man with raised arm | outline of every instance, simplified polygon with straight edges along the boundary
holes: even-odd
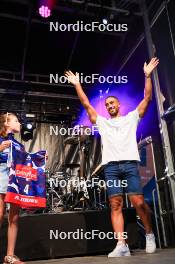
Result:
[[[113,96],[108,96],[105,100],[105,106],[111,118],[107,119],[99,115],[89,101],[83,90],[81,84],[79,83],[78,72],[75,76],[71,71],[67,71],[65,74],[69,82],[73,84],[80,100],[87,112],[90,120],[93,124],[97,124],[102,142],[102,163],[104,166],[105,181],[106,183],[108,196],[111,208],[111,219],[114,232],[117,234],[118,242],[113,251],[107,257],[113,257],[130,256],[130,251],[122,235],[124,231],[124,220],[122,212],[123,202],[123,186],[120,186],[121,181],[124,180],[127,182],[125,190],[132,204],[135,208],[145,228],[146,236],[146,252],[151,253],[155,252],[156,248],[155,238],[152,230],[151,221],[150,209],[145,202],[141,185],[141,181],[138,170],[138,163],[140,160],[136,138],[136,132],[139,121],[144,115],[152,98],[152,91],[151,72],[157,67],[159,60],[155,57],[147,64],[145,61],[144,66],[145,82],[144,97],[134,111],[130,112],[126,116],[121,116],[120,111],[120,103],[117,97]]]

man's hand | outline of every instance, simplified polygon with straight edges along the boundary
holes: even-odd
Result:
[[[8,141],[3,141],[0,145],[0,151],[6,150],[5,149],[10,147],[11,143],[11,141],[7,140]]]
[[[143,99],[140,103],[137,108],[140,117],[143,117],[145,113],[152,98],[152,84],[150,76],[152,72],[157,66],[159,63],[159,59],[155,58],[150,59],[152,60],[147,64],[145,61],[143,70],[144,68],[145,78],[146,76],[145,81],[144,97]]]
[[[145,77],[148,77],[146,78],[150,77],[150,76],[152,72],[157,66],[159,63],[159,59],[156,58],[158,57],[153,57],[155,58],[152,58],[150,62],[147,64],[145,61],[143,69],[145,74]]]
[[[79,73],[76,72],[76,74],[74,74],[70,71],[66,71],[65,74],[66,77],[69,83],[71,83],[73,85],[79,84]]]
[[[70,71],[66,71],[65,74],[66,77],[71,84],[73,84],[76,90],[78,96],[82,105],[83,105],[87,112],[90,120],[92,123],[96,123],[97,116],[97,112],[96,111],[90,103],[88,98],[84,92],[82,87],[79,81],[79,75],[76,71],[76,74],[74,74]]]

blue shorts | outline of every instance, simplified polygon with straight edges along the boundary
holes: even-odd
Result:
[[[6,163],[0,163],[0,194],[6,194],[9,180],[9,168],[8,168]]]
[[[104,167],[104,172],[105,180],[108,196],[109,197],[120,195],[122,195],[125,193],[129,194],[127,195],[132,195],[143,194],[143,192],[141,184],[141,179],[139,175],[138,166],[138,162],[136,161],[122,161],[116,162],[118,161],[114,161],[107,163]]]

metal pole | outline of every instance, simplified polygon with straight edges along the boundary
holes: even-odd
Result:
[[[167,126],[166,122],[161,118],[164,112],[163,103],[161,99],[161,94],[158,73],[157,69],[155,69],[153,73],[153,81],[155,92],[155,94],[157,105],[159,124],[161,137],[163,148],[165,163],[165,175],[169,181],[169,188],[171,196],[172,210],[174,218],[174,222],[175,220],[175,182],[174,177],[175,175],[173,161],[169,138]],[[147,9],[146,5],[145,0],[140,0],[140,7],[142,12],[145,30],[145,36],[147,43],[148,51],[150,60],[154,55],[154,47],[152,39],[149,21]]]
[[[70,56],[69,57],[67,65],[67,69],[69,69],[71,65],[72,60],[74,53],[75,52],[78,41],[79,40],[80,32],[77,32],[75,37],[73,45]]]
[[[160,234],[159,230],[158,219],[157,221],[158,217],[157,210],[156,209],[156,205],[155,194],[156,188],[154,188],[152,192],[153,203],[154,209],[154,215],[156,226],[158,239],[159,247],[160,249],[161,247]]]
[[[169,2],[165,1],[165,7],[168,21],[169,31],[171,37],[171,41],[173,50],[174,58],[175,56],[175,43],[174,42],[172,28],[170,18],[168,8],[168,3]]]
[[[162,233],[164,245],[166,247],[168,246],[165,232],[165,226],[163,217],[163,213],[161,201],[160,194],[159,185],[157,181],[157,172],[155,162],[155,157],[153,149],[153,145],[152,140],[151,138],[151,150],[153,159],[153,163],[155,175],[156,188],[157,190],[158,204],[159,210],[160,220],[162,231]]]

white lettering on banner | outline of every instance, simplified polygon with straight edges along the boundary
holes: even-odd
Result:
[[[19,196],[15,196],[15,198],[13,199],[18,200],[28,203],[33,203],[37,204],[39,202],[35,199],[22,197],[20,198]]]
[[[19,200],[19,196],[15,196],[14,200],[15,198],[15,200]]]

